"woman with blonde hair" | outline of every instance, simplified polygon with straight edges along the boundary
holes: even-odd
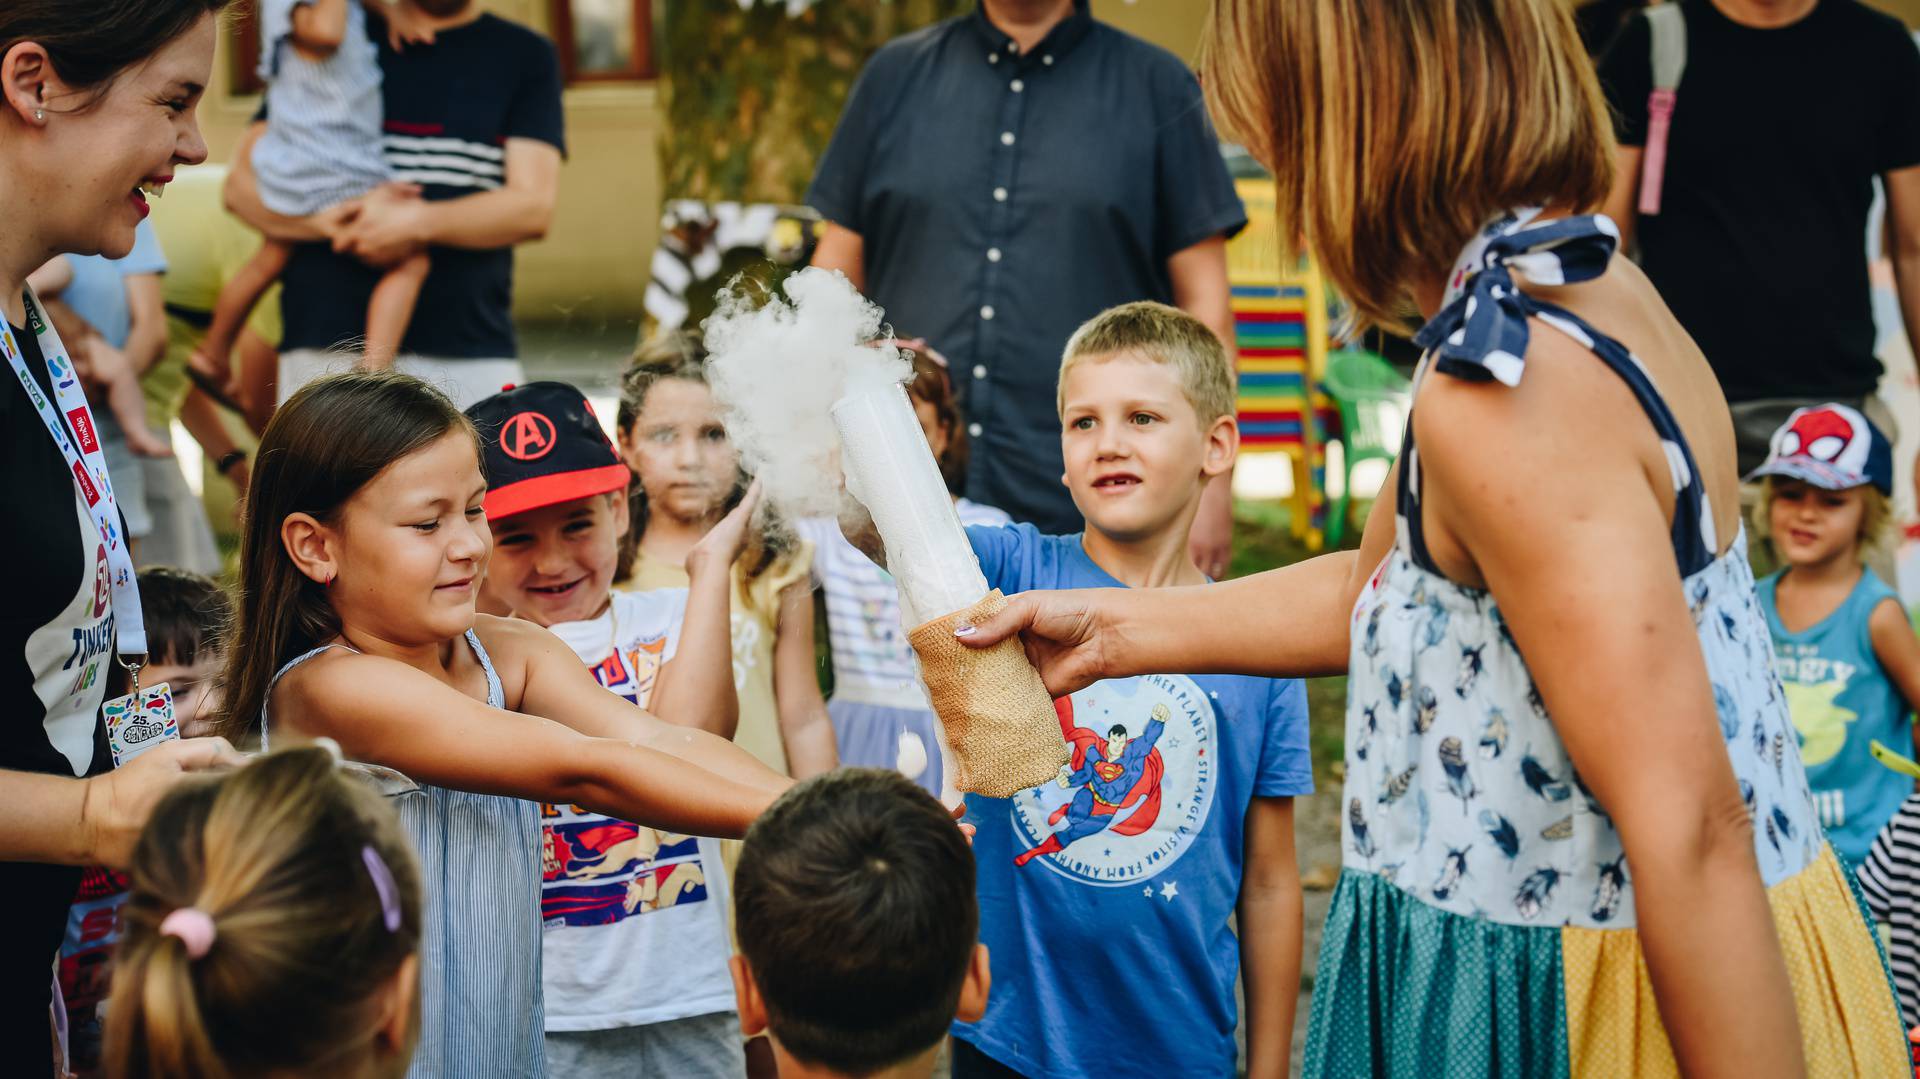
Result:
[[[1175,670],[1349,675],[1342,875],[1324,935],[1306,1055],[1307,1075],[1900,1075],[1905,1053],[1884,966],[1845,875],[1817,824],[1746,562],[1731,425],[1710,368],[1595,210],[1610,187],[1612,147],[1601,96],[1561,0],[1216,0],[1203,77],[1218,119],[1275,172],[1279,208],[1365,322],[1412,327],[1426,351],[1404,447],[1356,553],[1335,554],[1230,584],[1191,589],[1030,594],[961,638],[982,647],[1019,631],[1057,693],[1106,677]]]

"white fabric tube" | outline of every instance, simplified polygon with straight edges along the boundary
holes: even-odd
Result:
[[[888,570],[898,583],[907,627],[970,607],[987,594],[987,584],[957,516],[951,498],[904,387],[891,383],[852,392],[830,410],[841,441],[841,460],[850,493],[868,509],[886,549]]]

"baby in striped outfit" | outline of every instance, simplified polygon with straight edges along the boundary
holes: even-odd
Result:
[[[357,200],[369,197],[417,197],[390,184],[391,170],[383,150],[382,78],[377,45],[370,35],[364,6],[379,5],[394,40],[424,40],[414,29],[418,15],[406,0],[259,0],[260,77],[267,82],[265,97],[266,130],[252,145],[251,160],[261,202],[273,213],[291,218],[310,218],[329,235],[344,224]],[[222,289],[208,333],[189,361],[195,383],[217,395],[231,391],[231,349],[253,307],[286,267],[292,245],[269,237],[260,250]],[[398,351],[430,265],[424,249],[385,269],[369,303],[363,362],[369,368],[389,368]]]

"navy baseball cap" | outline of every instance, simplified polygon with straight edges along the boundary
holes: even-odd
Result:
[[[1893,488],[1892,448],[1884,434],[1853,407],[1832,403],[1795,410],[1773,435],[1768,460],[1746,478],[1749,482],[1767,476],[1781,476],[1800,480],[1825,490],[1842,490],[1870,484],[1889,497]]]
[[[539,382],[508,388],[471,406],[466,412],[480,434],[484,469],[489,483],[484,505],[488,517],[499,519],[547,506],[620,490],[629,483],[631,473],[612,445],[587,399],[575,387],[557,382]]]

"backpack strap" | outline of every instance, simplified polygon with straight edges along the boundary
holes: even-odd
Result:
[[[1638,212],[1643,215],[1657,215],[1661,210],[1663,178],[1670,122],[1677,97],[1677,89],[1685,69],[1687,48],[1684,12],[1678,0],[1670,0],[1645,10],[1651,34],[1652,89],[1648,101],[1648,129],[1643,152],[1639,190]]]

